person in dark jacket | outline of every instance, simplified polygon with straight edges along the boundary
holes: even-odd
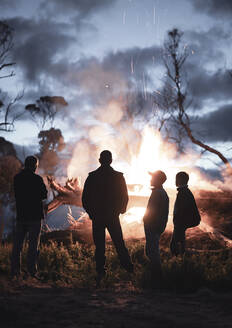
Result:
[[[146,240],[145,252],[150,261],[152,272],[155,279],[160,280],[162,274],[160,256],[159,245],[160,235],[164,232],[168,220],[169,204],[169,198],[166,192],[163,187],[163,184],[166,180],[166,176],[164,172],[159,170],[153,173],[151,181],[152,192],[148,202],[147,208],[143,219],[144,223],[144,227]]]
[[[34,156],[28,156],[25,160],[24,169],[14,177],[14,189],[16,204],[16,226],[15,235],[12,253],[11,268],[11,273],[12,277],[20,275],[20,260],[23,243],[28,232],[29,242],[27,258],[27,269],[29,274],[36,277],[37,268],[36,265],[38,253],[38,247],[40,238],[41,226],[41,222],[44,218],[44,209],[43,202],[47,197],[47,190],[42,178],[38,175],[35,172],[38,166],[38,159]]]
[[[185,172],[179,172],[176,176],[176,184],[178,193],[176,199],[174,206],[173,222],[174,226],[173,236],[171,241],[170,248],[172,255],[178,256],[179,254],[182,255],[185,253],[185,233],[187,229],[199,225],[201,219],[195,200],[194,196],[190,190],[189,191],[188,185],[189,175]]]
[[[119,219],[119,215],[125,213],[128,201],[128,195],[126,183],[122,173],[114,170],[111,166],[112,160],[112,155],[110,151],[105,150],[100,153],[99,161],[101,165],[97,170],[90,172],[85,182],[82,197],[82,203],[84,208],[92,221],[92,228],[93,238],[95,245],[95,256],[97,276],[97,282],[99,282],[105,274],[105,229],[107,228],[118,254],[121,265],[129,272],[133,272],[133,265],[123,239],[122,231]]]

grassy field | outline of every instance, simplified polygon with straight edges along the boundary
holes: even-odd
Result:
[[[169,248],[161,244],[161,256],[164,276],[163,289],[171,291],[192,292],[204,287],[222,291],[232,290],[232,249],[228,248],[223,248],[216,250],[193,251],[186,254],[184,258],[178,257],[171,257]],[[82,288],[94,288],[95,282],[94,247],[89,245],[76,242],[65,246],[61,243],[51,241],[47,244],[41,244],[38,266],[43,283],[48,283],[54,286],[64,286]],[[126,282],[130,282],[132,287],[140,289],[149,289],[152,285],[152,278],[150,273],[149,264],[144,254],[144,240],[126,241],[135,267],[135,273],[131,275],[124,271],[120,266],[114,247],[109,242],[107,245],[106,258],[107,256],[107,274],[103,281],[102,286],[106,288],[113,288],[120,283]],[[8,278],[10,271],[10,255],[12,247],[11,242],[4,245],[0,246],[0,274]],[[22,270],[26,270],[26,255],[27,245],[25,245],[22,255]]]

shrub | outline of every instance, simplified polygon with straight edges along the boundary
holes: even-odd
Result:
[[[180,292],[192,292],[202,287],[206,287],[217,290],[227,290],[232,288],[232,250],[228,248],[215,251],[201,251],[187,255],[183,258],[179,257],[171,257],[168,247],[161,247],[161,256],[163,272],[163,283],[162,287],[168,290]],[[76,243],[66,246],[61,243],[51,242],[48,244],[42,244],[40,248],[38,267],[43,281],[57,285],[63,285],[73,287],[93,287],[95,283],[94,247],[88,245]],[[131,284],[136,288],[152,288],[154,278],[151,275],[150,266],[148,261],[144,254],[144,241],[139,240],[127,243],[131,257],[135,267],[135,272],[131,277],[126,271],[121,268],[115,249],[111,243],[107,244],[106,251],[106,258],[107,274],[103,281],[102,286],[106,288],[117,286],[119,282],[127,282],[131,279]],[[10,276],[10,257],[12,246],[10,243],[0,246],[0,275]],[[22,271],[26,270],[26,261],[27,243],[22,251]]]

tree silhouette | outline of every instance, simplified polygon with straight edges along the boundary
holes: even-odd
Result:
[[[10,155],[6,156],[4,156],[0,157],[0,241],[1,243],[5,222],[4,223],[3,211],[3,207],[10,207],[14,206],[13,180],[14,176],[19,172],[22,167],[22,165],[20,161],[14,156]]]
[[[8,71],[8,69],[13,67],[16,63],[11,61],[11,53],[13,46],[13,29],[6,23],[0,20],[0,79],[8,78],[15,75],[14,70]],[[9,100],[7,94],[0,88],[0,131],[5,131],[9,132],[13,130],[14,126],[14,121],[22,115],[22,113],[14,113],[13,110],[16,104],[23,96],[23,92],[18,93],[14,99]]]
[[[10,156],[17,157],[16,152],[16,151],[13,144],[9,141],[8,142],[5,138],[1,137],[0,138],[0,157],[6,156]]]
[[[59,96],[43,96],[38,99],[35,104],[29,104],[25,106],[26,111],[28,111],[37,125],[40,130],[42,130],[47,122],[49,122],[52,128],[53,126],[54,120],[57,113],[63,109],[64,107],[68,106],[68,104],[63,97]]]
[[[194,120],[194,116],[189,114],[189,110],[191,102],[188,98],[188,87],[184,77],[184,70],[183,70],[185,62],[189,55],[188,47],[182,47],[181,41],[183,34],[178,29],[174,29],[168,32],[168,37],[164,44],[164,53],[163,60],[166,70],[166,79],[162,90],[157,92],[154,98],[160,115],[159,118],[159,129],[164,131],[168,139],[175,140],[181,149],[183,146],[183,139],[186,137],[194,144],[202,148],[203,152],[207,151],[218,156],[226,166],[231,169],[231,166],[228,160],[221,152],[206,144],[196,137],[192,129],[192,124]]]
[[[63,150],[65,146],[64,139],[63,137],[60,129],[51,128],[48,130],[44,130],[39,132],[38,137],[40,141],[39,140],[40,150],[38,156],[40,160],[40,168],[42,168],[43,169],[45,174],[53,175],[57,165],[59,162],[59,158],[58,153]]]
[[[10,54],[13,47],[13,29],[6,23],[2,21],[0,21],[0,79],[10,77],[15,75],[14,71],[13,70],[9,73],[5,74],[1,72],[3,71],[7,68],[11,67],[16,64],[8,59],[10,59]]]

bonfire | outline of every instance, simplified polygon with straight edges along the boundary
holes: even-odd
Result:
[[[164,186],[168,193],[170,198],[170,213],[166,233],[170,234],[173,228],[172,220],[173,206],[176,194],[176,190],[174,185],[176,173],[181,170],[190,173],[190,187],[194,193],[201,212],[202,220],[201,224],[197,228],[189,229],[187,235],[187,239],[192,239],[209,238],[222,247],[227,246],[232,246],[232,241],[222,233],[226,233],[224,218],[230,218],[232,215],[232,209],[230,205],[231,193],[219,190],[217,186],[213,185],[194,167],[198,157],[196,154],[189,154],[177,159],[175,147],[163,142],[161,135],[148,127],[144,130],[142,140],[138,154],[131,156],[130,163],[118,163],[116,169],[123,171],[128,184],[129,198],[128,211],[120,217],[125,239],[133,239],[144,238],[144,232],[142,220],[150,193],[150,177],[149,173],[159,169],[164,170],[167,176],[167,182]],[[77,178],[72,178],[67,180],[64,186],[60,184],[52,177],[48,177],[48,181],[53,193],[53,199],[48,205],[48,213],[63,205],[73,205],[78,207],[82,207],[81,199],[82,189],[80,182]],[[91,241],[91,223],[87,214],[83,212],[78,218],[74,218],[70,206],[66,218],[69,225],[69,230],[78,232],[82,240]],[[220,215],[220,209],[223,213],[223,209],[225,203],[228,210],[225,216],[216,218]],[[79,158],[72,158],[71,167],[75,167],[75,162]],[[210,211],[213,205],[217,207],[217,203],[219,207],[215,212]]]

